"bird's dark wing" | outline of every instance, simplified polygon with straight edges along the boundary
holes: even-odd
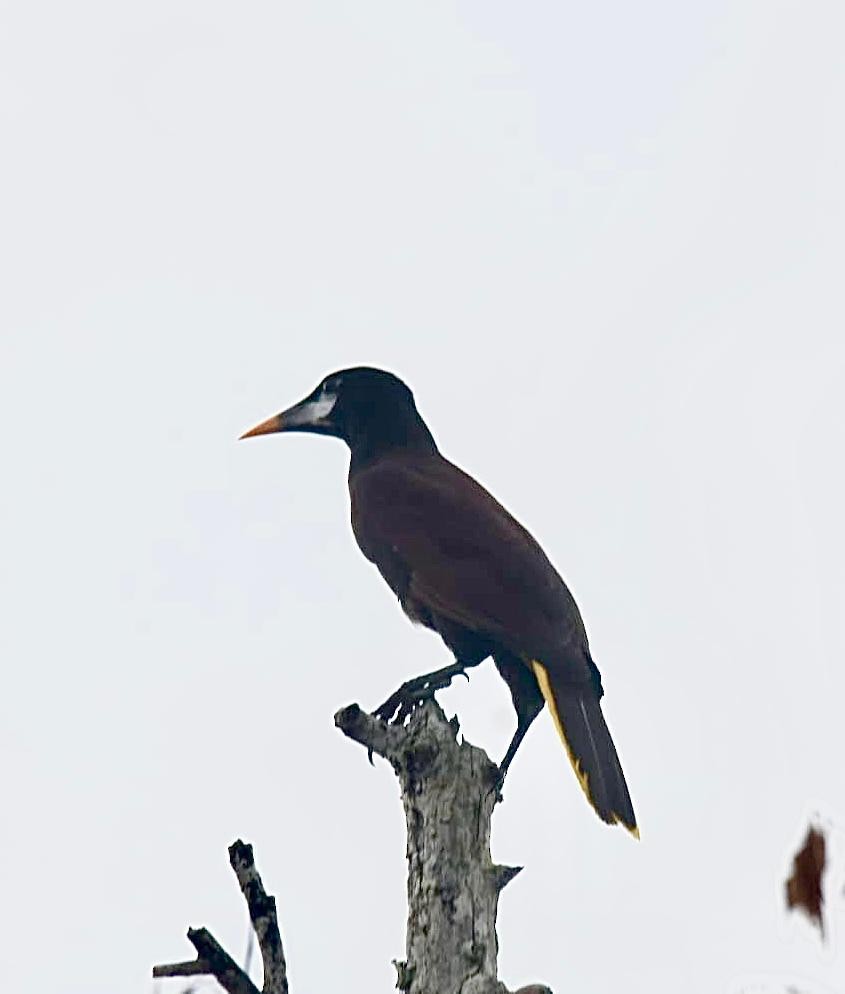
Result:
[[[440,631],[449,642],[442,623],[467,629],[510,651],[529,668],[550,711],[580,784],[592,806],[605,822],[620,822],[637,835],[636,820],[617,754],[600,708],[601,681],[590,657],[584,626],[573,597],[535,540],[482,486],[438,455],[403,454],[381,459],[350,476],[353,529],[362,551],[379,568],[410,616]]]
[[[475,632],[498,640],[525,659],[588,658],[584,626],[573,597],[535,540],[479,483],[438,455],[386,457],[350,476],[353,530],[363,553],[375,563],[411,615],[422,616],[425,611]]]

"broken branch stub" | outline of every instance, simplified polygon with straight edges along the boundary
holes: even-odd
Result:
[[[397,964],[397,986],[408,994],[505,994],[506,988],[497,980],[497,940],[495,928],[499,892],[520,869],[494,865],[490,852],[491,818],[496,799],[497,768],[482,751],[466,742],[457,743],[458,719],[449,721],[433,699],[415,709],[406,726],[389,725],[351,705],[335,714],[335,723],[346,735],[390,761],[399,779],[407,824],[408,902],[406,961]]]

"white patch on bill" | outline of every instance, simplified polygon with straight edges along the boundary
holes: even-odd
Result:
[[[337,394],[324,392],[316,400],[310,401],[301,405],[289,414],[286,419],[286,423],[290,426],[305,426],[319,423],[330,414],[337,400]]]

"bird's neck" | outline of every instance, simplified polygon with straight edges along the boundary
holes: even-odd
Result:
[[[376,460],[393,452],[432,454],[438,452],[433,436],[420,416],[415,412],[409,412],[392,419],[379,418],[377,423],[370,424],[362,423],[347,439],[351,453],[350,473],[355,472]]]

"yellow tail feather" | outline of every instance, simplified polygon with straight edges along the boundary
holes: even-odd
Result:
[[[579,760],[574,754],[566,735],[564,727],[559,715],[546,668],[539,661],[532,660],[531,665],[545,700],[548,706],[560,738],[566,750],[568,757],[581,786],[588,800],[592,805],[592,799],[589,787],[589,778],[587,773],[581,770]]]
[[[568,757],[581,787],[589,803],[598,813],[590,791],[588,774],[581,769],[580,761],[575,755],[567,738],[563,724],[560,718],[547,670],[538,660],[531,660],[531,665],[543,696],[547,704],[560,738],[566,750]],[[636,826],[631,828],[614,815],[616,822],[623,825],[636,839],[640,838],[639,830]]]

